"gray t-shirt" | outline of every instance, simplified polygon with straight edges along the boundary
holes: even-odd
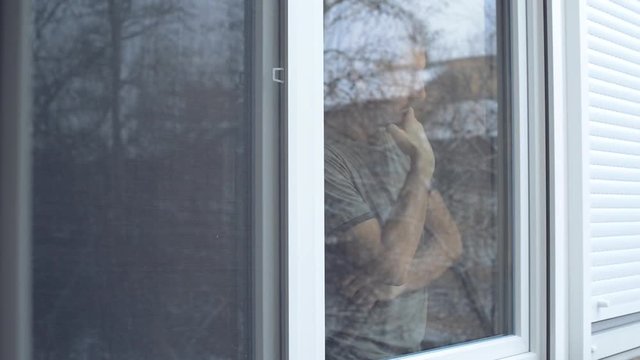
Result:
[[[356,270],[351,260],[343,253],[340,234],[355,225],[370,218],[375,218],[383,225],[387,220],[405,181],[410,165],[408,157],[402,153],[388,132],[382,128],[368,143],[358,142],[327,128],[325,140],[325,225],[326,323],[327,359],[344,360],[385,359],[396,355],[418,351],[425,332],[427,313],[427,294],[425,289],[404,294],[389,302],[380,302],[370,311],[364,312],[339,293],[339,286],[346,275]],[[422,247],[426,240],[423,232]]]

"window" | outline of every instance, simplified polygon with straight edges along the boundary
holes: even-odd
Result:
[[[305,299],[304,306],[296,310],[294,324],[303,323],[316,328],[324,323],[325,334],[315,330],[292,335],[296,340],[304,336],[314,354],[320,349],[325,350],[327,358],[337,358],[341,355],[383,357],[407,356],[418,359],[445,358],[459,359],[467,356],[490,359],[529,353],[540,346],[535,339],[541,326],[536,310],[545,304],[539,300],[532,306],[530,300],[541,296],[540,278],[543,274],[539,241],[544,241],[540,215],[544,213],[543,193],[538,172],[531,176],[529,170],[539,165],[532,162],[544,142],[535,113],[528,106],[530,102],[536,107],[533,91],[528,93],[527,36],[527,16],[534,16],[536,9],[517,1],[508,9],[486,2],[471,2],[481,11],[460,11],[467,19],[471,18],[486,26],[469,28],[478,35],[482,45],[475,44],[482,54],[503,54],[488,62],[459,60],[470,53],[450,55],[452,65],[425,50],[436,41],[428,37],[424,51],[399,53],[408,47],[394,39],[393,30],[411,31],[411,22],[392,18],[397,15],[406,19],[418,19],[418,27],[428,28],[431,13],[418,6],[430,6],[424,1],[412,8],[409,1],[387,2],[376,4],[354,1],[328,2],[323,7],[323,48],[319,49],[317,8],[307,9],[289,3],[289,26],[295,25],[306,35],[289,34],[288,95],[288,116],[288,153],[304,154],[305,161],[289,161],[289,188],[304,187],[306,204],[290,199],[298,211],[289,210],[289,215],[306,221],[305,241],[295,245],[290,233],[289,271],[291,278],[317,279],[324,274],[324,290],[316,283],[288,287],[290,299]],[[375,248],[358,247],[363,252],[330,247],[336,244],[344,244],[351,240],[365,242],[384,231],[382,217],[389,214],[389,210],[372,208],[366,197],[375,191],[364,187],[388,180],[374,174],[364,180],[363,167],[357,168],[355,155],[348,162],[344,153],[351,150],[346,141],[334,143],[332,123],[376,116],[382,122],[393,109],[373,108],[373,103],[402,92],[419,90],[422,86],[448,80],[455,89],[456,76],[438,78],[447,69],[446,65],[493,70],[486,83],[495,86],[476,91],[470,84],[459,93],[443,91],[434,87],[434,98],[443,99],[435,104],[428,104],[430,89],[426,86],[426,102],[413,102],[414,114],[419,114],[417,107],[433,111],[427,119],[424,109],[420,116],[433,122],[440,118],[441,124],[426,124],[427,135],[439,140],[432,141],[438,170],[438,148],[449,157],[438,171],[455,172],[456,161],[469,160],[465,155],[442,151],[456,130],[472,138],[480,128],[483,135],[475,140],[492,144],[484,149],[494,156],[494,162],[489,162],[486,188],[467,188],[468,193],[478,197],[460,195],[457,201],[474,203],[466,209],[461,206],[455,216],[478,209],[492,209],[496,227],[487,227],[487,245],[477,247],[495,260],[483,270],[496,275],[482,281],[471,278],[493,297],[486,296],[483,310],[494,308],[488,327],[481,331],[478,326],[455,335],[454,325],[441,321],[442,328],[449,326],[450,333],[436,340],[418,341],[418,345],[395,347],[382,336],[367,343],[379,347],[366,355],[349,353],[361,332],[346,330],[340,323],[342,315],[362,319],[378,310],[360,310],[358,314],[349,313],[350,299],[339,299],[340,278],[353,281],[347,269],[352,266],[334,254],[349,252],[364,264],[382,251]],[[481,109],[482,115],[475,117],[483,121],[475,128],[447,127],[454,116],[471,113],[465,109]],[[448,179],[432,180],[430,187],[438,190],[461,185],[452,183],[451,178],[465,181],[454,175]],[[373,219],[378,221],[360,239],[353,227]],[[445,298],[453,282],[442,277],[440,287],[433,298]],[[497,27],[494,36],[503,37],[508,48],[491,47],[491,26]],[[328,197],[333,204],[325,208],[324,226],[321,230],[316,223],[320,204],[325,205]],[[464,295],[457,297],[448,299],[454,304],[441,304],[443,313],[455,307],[455,302],[471,301]],[[324,103],[317,103],[319,80],[316,72],[321,70],[323,75]],[[324,184],[318,184],[318,160],[324,152]],[[359,287],[355,286],[355,298],[371,307],[370,295],[358,295]],[[313,300],[320,290],[325,294],[325,304]],[[441,22],[457,23],[451,11]],[[314,113],[320,105],[325,109],[323,120]],[[359,153],[361,158],[367,156],[378,159],[365,149]],[[478,261],[481,257],[468,251],[469,260]],[[318,254],[321,250],[316,242],[323,242],[324,260]],[[448,209],[453,201],[443,196],[443,202]],[[511,19],[508,23],[499,21],[491,25],[491,19]],[[472,221],[464,230],[469,234],[474,226]],[[324,57],[323,68],[318,63],[319,53]],[[492,200],[479,205],[483,195]],[[507,273],[513,276],[512,280],[498,277]],[[407,331],[425,331],[416,325]],[[391,9],[391,15],[374,12]],[[373,355],[380,348],[385,348],[386,353]],[[392,276],[386,279],[388,285],[394,285]],[[487,91],[475,100],[470,94],[477,95],[483,91]],[[383,323],[387,325],[395,320],[386,318]],[[361,131],[353,128],[345,132],[357,133]],[[463,316],[473,317],[473,309]],[[328,175],[326,166],[329,162],[332,167]],[[448,100],[455,104],[448,107],[444,103]],[[317,312],[324,314],[324,321],[317,316]],[[510,181],[512,191],[505,190]],[[470,71],[481,78],[479,71]],[[317,197],[321,189],[324,198]],[[469,119],[459,118],[460,124]],[[323,230],[319,235],[311,231]],[[459,232],[461,221],[456,221]],[[298,139],[305,138],[303,146]],[[387,146],[396,146],[392,140]],[[479,270],[473,276],[482,276]],[[367,53],[368,44],[373,51]],[[383,129],[387,124],[377,124]],[[462,71],[452,72],[461,76]],[[409,36],[409,42],[417,38]]]
[[[444,4],[439,1],[390,1],[374,6],[365,1],[325,1],[324,21],[325,157],[325,302],[327,359],[386,358],[512,332],[513,272],[512,196],[513,178],[511,174],[512,116],[506,112],[510,108],[508,52],[503,46],[508,27],[495,21],[508,21],[492,1],[472,1]]]
[[[264,276],[254,276],[254,264],[260,263],[262,275],[269,266],[260,256],[271,250],[256,238],[276,240],[270,232],[254,215],[271,211],[271,220],[278,221],[277,203],[266,204],[262,196],[272,189],[256,176],[278,176],[277,160],[266,170],[262,162],[273,161],[269,150],[274,140],[262,136],[277,114],[268,102],[277,99],[277,91],[268,99],[256,74],[263,69],[254,59],[262,55],[256,45],[254,13],[270,6],[242,0],[208,1],[126,0],[94,1],[33,1],[31,19],[33,72],[32,203],[32,245],[33,359],[164,359],[181,358],[250,359],[273,344],[260,344],[258,337],[267,337],[257,316],[269,310],[278,285]],[[258,286],[276,287],[267,295]],[[277,47],[269,53],[277,58]]]
[[[422,286],[370,303],[372,317],[381,315],[379,301],[408,300],[388,306],[405,317],[382,317],[382,323],[407,321],[406,333],[379,337],[385,357],[415,359],[530,359],[543,354],[544,313],[544,173],[539,171],[545,148],[535,55],[542,34],[540,10],[534,2],[474,0],[444,4],[428,1],[286,1],[286,7],[278,1],[71,0],[37,1],[29,6],[10,0],[2,4],[23,26],[17,34],[3,31],[3,81],[16,70],[9,87],[20,101],[8,101],[3,86],[2,265],[20,270],[16,276],[2,272],[3,315],[31,301],[33,306],[2,319],[3,330],[19,324],[19,347],[37,358],[188,358],[321,360],[334,356],[336,320],[336,277],[353,275],[332,265],[336,260],[333,244],[370,239],[352,228],[375,219],[374,229],[383,232],[397,198],[392,190],[386,206],[374,207],[363,193],[370,180],[403,189],[407,171],[420,171],[406,197],[424,198],[424,220],[436,213],[446,227],[426,226],[432,234],[417,233],[410,260],[419,251],[429,255],[430,246],[440,247],[432,262],[443,261]],[[352,161],[349,178],[356,192],[341,194],[349,186],[327,187],[326,154],[342,157],[328,151],[334,123],[345,113],[350,120],[362,115],[396,123],[400,128],[381,127],[403,172],[377,171],[355,183],[351,177],[364,170]],[[350,44],[377,38],[384,43],[347,66],[331,54],[348,55]],[[373,104],[424,91],[424,97],[394,109]],[[359,247],[353,253],[364,269],[381,251]],[[348,201],[358,195],[360,200],[329,217],[325,200]],[[7,39],[29,46],[7,65]],[[405,274],[390,266],[386,286],[405,286]],[[357,26],[363,37],[340,37]],[[419,338],[412,344],[395,342],[393,338]],[[393,42],[399,28],[409,40]],[[350,338],[340,350],[360,346]],[[346,177],[336,165],[329,175]],[[409,128],[425,130],[426,141]],[[403,232],[409,217],[398,217]],[[410,163],[419,149],[419,167]],[[333,23],[347,30],[327,29]]]

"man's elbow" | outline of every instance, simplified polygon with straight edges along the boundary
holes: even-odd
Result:
[[[449,256],[452,262],[456,262],[462,255],[463,251],[463,245],[460,233],[457,230],[452,234],[449,249],[448,248]]]
[[[384,262],[384,265],[380,267],[377,276],[383,284],[394,286],[401,286],[406,284],[408,280],[409,274],[409,267],[405,261],[399,261],[396,259],[392,259]]]
[[[396,271],[386,277],[385,282],[386,285],[397,286],[401,286],[406,284],[408,280],[408,271]]]

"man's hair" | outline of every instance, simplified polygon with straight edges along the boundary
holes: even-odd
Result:
[[[325,68],[324,75],[325,109],[336,109],[352,104],[405,96],[411,89],[403,89],[390,83],[389,72],[393,67],[410,65],[416,54],[425,52],[427,35],[424,22],[419,20],[410,9],[410,0],[345,0],[339,2],[325,3],[325,33],[324,48]]]

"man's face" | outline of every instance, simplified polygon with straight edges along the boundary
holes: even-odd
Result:
[[[380,82],[379,94],[384,94],[384,99],[371,102],[367,104],[371,111],[376,114],[367,121],[372,128],[383,127],[393,123],[397,123],[401,121],[405,112],[416,102],[426,99],[425,82],[425,75],[426,57],[424,52],[416,52],[403,61],[387,66],[381,78],[385,80]]]

